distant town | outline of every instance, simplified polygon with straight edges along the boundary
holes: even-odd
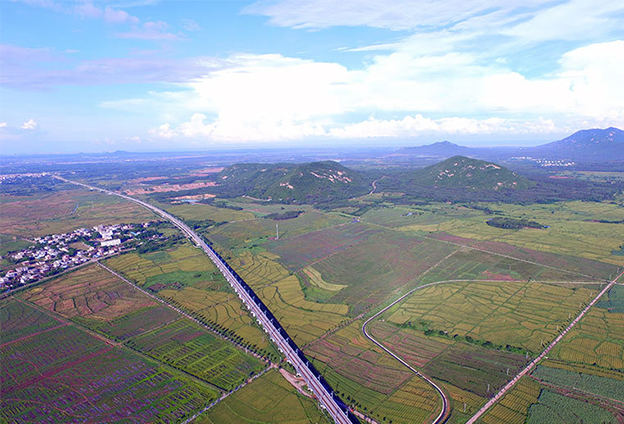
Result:
[[[159,224],[154,222],[145,222],[140,224],[99,225],[89,229],[85,228],[77,229],[70,233],[48,235],[43,237],[33,238],[34,244],[25,249],[7,253],[3,259],[12,264],[8,268],[0,272],[0,292],[6,292],[27,284],[33,283],[88,262],[117,254],[124,250],[135,248],[147,241],[152,241],[166,238],[163,234],[150,228]]]
[[[574,166],[576,163],[570,160],[556,160],[544,158],[533,158],[529,156],[522,156],[520,157],[512,157],[508,159],[511,161],[524,161],[533,163],[540,167],[567,167]]]

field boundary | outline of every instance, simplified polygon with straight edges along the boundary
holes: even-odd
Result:
[[[607,292],[615,285],[620,277],[624,274],[624,270],[620,274],[607,285],[598,294],[562,332],[547,346],[545,350],[519,373],[492,398],[474,415],[465,424],[475,424],[477,420],[515,385],[521,378],[529,373],[554,347],[586,314],[599,300]]]
[[[96,261],[98,265],[115,276],[119,278],[137,290],[163,305],[172,309],[186,318],[191,320],[196,324],[207,330],[211,333],[216,335],[220,338],[227,341],[248,354],[255,357],[265,363],[272,364],[270,360],[264,358],[258,354],[247,349],[242,346],[237,342],[231,339],[226,336],[215,331],[188,313],[170,304],[165,300],[147,291],[135,284],[100,262]]]
[[[362,331],[366,337],[417,375],[422,378],[435,388],[439,395],[442,390],[426,376],[421,372],[416,370],[402,359],[368,333],[366,328],[368,324],[392,307],[404,300],[415,292],[422,289],[438,285],[456,283],[471,283],[475,282],[494,283],[507,283],[511,282],[520,283],[526,283],[526,280],[493,280],[471,279],[453,279],[429,283],[416,287],[387,306],[368,319],[362,326]],[[532,280],[533,283],[544,284],[605,284],[602,282],[566,282],[562,281],[556,282]],[[432,424],[440,424],[445,422],[446,418],[441,420],[441,414]],[[609,289],[605,288],[603,291]]]

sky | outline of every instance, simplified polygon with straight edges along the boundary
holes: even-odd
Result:
[[[272,0],[268,1],[48,0],[0,0],[0,154],[130,151],[172,151],[285,146],[389,146],[418,145],[445,140],[467,145],[533,145],[559,139],[583,128],[624,127],[624,2],[620,0],[489,0]]]

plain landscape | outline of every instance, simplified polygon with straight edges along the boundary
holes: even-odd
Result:
[[[326,422],[332,420],[276,344],[263,330],[209,257],[162,217],[126,199],[67,183],[56,176],[141,199],[181,219],[217,251],[258,296],[356,417],[380,423],[434,422],[445,405],[432,383],[447,397],[446,423],[465,423],[530,363],[532,367],[477,419],[482,423],[623,422],[621,386],[624,379],[624,293],[619,276],[623,266],[624,218],[619,174],[586,185],[588,175],[602,175],[581,165],[566,170],[519,167],[513,172],[514,161],[498,163],[454,156],[425,167],[417,157],[411,167],[395,163],[392,154],[373,165],[365,161],[347,167],[337,162],[233,164],[200,156],[181,168],[179,163],[134,171],[111,158],[121,175],[104,176],[96,166],[72,165],[72,176],[50,164],[37,165],[37,175],[10,173],[2,180],[2,415],[6,422],[78,420],[168,422],[192,419],[198,422]],[[605,199],[583,200],[583,192],[596,186],[603,190]],[[447,202],[428,195],[435,187],[446,189]],[[606,291],[578,322],[574,321],[606,287]],[[465,201],[466,190],[485,200]],[[565,331],[545,359],[540,356]],[[75,265],[67,257],[83,257],[88,258]]]
[[[624,2],[620,0],[461,0],[239,0],[235,1],[149,0],[0,0],[0,424],[624,424]]]

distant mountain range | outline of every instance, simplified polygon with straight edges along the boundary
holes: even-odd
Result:
[[[624,131],[613,127],[605,129],[591,129],[579,131],[563,139],[535,147],[503,148],[474,148],[457,145],[447,141],[435,143],[428,145],[402,148],[397,153],[404,155],[411,155],[429,157],[446,158],[457,155],[463,155],[483,159],[503,161],[504,160],[524,158],[554,160],[567,160],[579,163],[624,161]]]

